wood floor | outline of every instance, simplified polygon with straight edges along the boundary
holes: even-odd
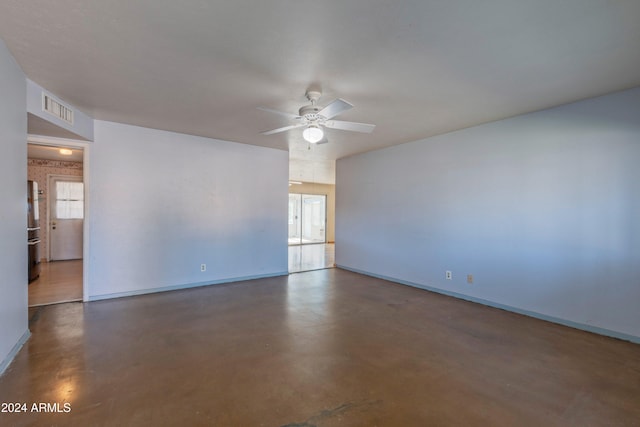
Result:
[[[75,301],[81,301],[83,296],[83,281],[82,283],[83,264],[82,260],[72,260],[68,261],[41,262],[41,268],[40,277],[29,284],[29,306],[35,306]]]
[[[640,346],[574,329],[334,268],[278,277],[97,302],[60,304],[30,309],[32,336],[0,379],[0,402],[37,402],[70,404],[70,413],[0,413],[0,425],[84,425],[318,426],[640,426]]]

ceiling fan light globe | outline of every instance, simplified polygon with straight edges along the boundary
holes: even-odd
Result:
[[[316,143],[322,140],[324,136],[324,133],[322,129],[316,126],[310,126],[303,130],[303,138],[310,143]]]

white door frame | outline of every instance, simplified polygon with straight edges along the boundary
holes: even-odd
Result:
[[[28,134],[27,143],[32,144],[81,149],[83,149],[83,177],[85,199],[84,204],[83,239],[83,302],[89,302],[89,291],[90,249],[90,207],[89,190],[90,182],[89,175],[91,142],[78,140],[35,135]]]

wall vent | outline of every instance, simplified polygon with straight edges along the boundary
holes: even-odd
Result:
[[[70,108],[49,95],[43,92],[42,95],[42,110],[51,114],[69,124],[73,126],[74,120],[74,111]]]

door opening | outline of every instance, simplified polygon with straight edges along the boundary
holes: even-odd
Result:
[[[52,139],[30,136],[28,146],[28,180],[38,183],[38,197],[40,212],[40,231],[41,243],[39,276],[28,285],[28,303],[29,307],[65,302],[82,301],[84,294],[84,248],[85,208],[84,163],[85,145],[72,141]]]
[[[327,235],[326,230],[327,219],[326,208],[326,195],[318,195],[290,193],[289,198],[288,227],[289,227],[288,238],[289,248],[288,252],[290,273],[329,268],[334,267],[334,245],[326,242]]]
[[[289,226],[288,239],[289,245],[311,244],[318,243],[326,243],[326,195],[321,195],[299,194],[290,193],[289,197],[288,228]]]

